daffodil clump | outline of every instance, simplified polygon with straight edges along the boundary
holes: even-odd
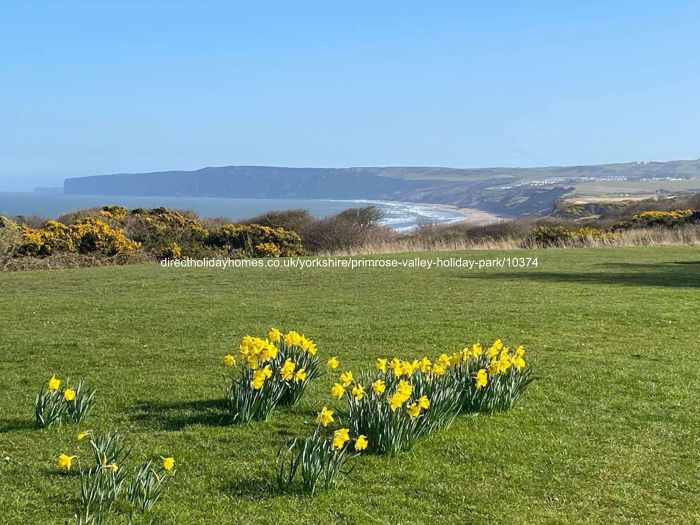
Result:
[[[415,439],[422,435],[448,427],[460,412],[491,412],[510,409],[531,381],[530,369],[526,367],[523,347],[518,347],[512,352],[497,339],[485,352],[478,342],[452,355],[443,353],[434,360],[425,357],[411,361],[378,358],[374,373],[366,373],[356,378],[351,371],[342,371],[331,388],[332,396],[347,403],[347,414],[350,428],[354,433],[366,435],[370,443],[370,451],[381,454],[396,453],[410,449]]]
[[[376,361],[376,372],[363,374],[356,379],[350,371],[343,371],[331,389],[332,396],[347,403],[347,413],[350,427],[354,433],[366,435],[370,443],[370,451],[380,454],[396,453],[410,449],[415,439],[421,435],[449,425],[459,410],[459,392],[457,386],[446,378],[443,373],[433,373],[431,363],[427,358],[410,362],[397,359],[389,360],[381,358]]]
[[[279,404],[292,406],[298,402],[310,381],[319,376],[321,372],[316,344],[310,339],[295,331],[291,331],[283,334],[275,328],[271,328],[267,335],[267,339],[277,346],[280,366],[280,378],[283,383],[284,390]]]
[[[223,364],[234,371],[225,380],[225,396],[228,409],[233,423],[246,423],[253,420],[265,420],[278,404],[293,405],[299,400],[309,382],[320,374],[319,360],[315,343],[301,334],[293,331],[284,334],[274,328],[269,331],[266,339],[249,336],[244,337],[239,345],[238,357],[231,354],[224,356]]]
[[[484,350],[480,343],[475,343],[461,351],[462,361],[455,368],[455,377],[460,384],[463,392],[462,399],[462,412],[483,412],[490,413],[509,410],[523,393],[532,380],[532,370],[525,362],[525,350],[523,346],[519,346],[512,350],[504,345],[501,340],[497,339]]]
[[[35,428],[45,428],[66,421],[77,424],[81,422],[92,409],[95,391],[86,386],[85,382],[81,380],[75,386],[68,381],[64,382],[55,375],[43,383],[35,398]]]
[[[368,447],[369,443],[367,436],[354,433],[348,428],[344,427],[335,428],[331,425],[336,422],[333,411],[324,406],[317,416],[315,429],[311,437],[292,439],[287,448],[278,455],[277,483],[281,490],[288,491],[297,483],[302,493],[314,494],[319,488],[328,489],[336,487],[350,470],[346,468],[346,463]]]
[[[148,460],[131,470],[125,465],[131,450],[124,444],[124,436],[117,432],[110,432],[99,436],[89,432],[79,432],[74,439],[79,442],[88,441],[93,462],[86,460],[87,464],[81,465],[78,455],[60,454],[57,458],[56,466],[62,471],[78,470],[80,485],[80,501],[77,514],[79,523],[104,523],[110,515],[126,512],[131,523],[134,512],[148,513],[160,498],[167,484],[174,474],[175,461],[173,457],[163,457],[159,465],[153,460]],[[118,504],[121,499],[125,504]]]

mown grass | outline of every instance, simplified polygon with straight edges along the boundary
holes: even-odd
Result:
[[[696,247],[635,248],[444,253],[424,256],[488,258],[514,255],[538,255],[539,268],[478,270],[451,269],[277,270],[176,270],[152,265],[0,274],[0,450],[12,459],[0,462],[0,515],[9,523],[66,523],[77,499],[77,480],[54,472],[55,455],[75,450],[72,427],[39,431],[31,429],[33,395],[51,373],[85,379],[98,388],[97,405],[84,428],[99,430],[116,428],[127,434],[137,456],[174,454],[179,465],[176,480],[156,509],[162,523],[184,524],[325,523],[690,523],[700,521],[700,412],[697,408],[700,374],[697,337],[700,318],[700,250]],[[232,350],[244,333],[263,334],[270,325],[302,331],[317,341],[322,356],[339,355],[344,368],[370,367],[379,355],[408,357],[457,350],[467,341],[501,338],[508,344],[524,343],[536,368],[536,380],[513,412],[491,416],[460,416],[449,430],[423,438],[412,451],[396,457],[362,457],[341,489],[312,498],[278,493],[274,484],[275,455],[287,439],[308,432],[316,410],[329,400],[330,377],[321,378],[296,408],[276,412],[270,421],[241,428],[223,425],[219,404],[222,355]]]

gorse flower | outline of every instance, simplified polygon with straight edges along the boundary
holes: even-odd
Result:
[[[77,456],[70,456],[66,454],[62,453],[58,456],[57,465],[59,469],[65,470],[67,471],[71,470],[73,461]]]
[[[334,422],[333,411],[328,409],[324,406],[321,411],[317,415],[316,421],[320,424],[325,427],[330,423]]]
[[[327,367],[330,369],[334,370],[338,368],[340,363],[338,358],[336,357],[331,357],[327,362]]]

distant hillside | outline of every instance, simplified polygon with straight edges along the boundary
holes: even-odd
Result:
[[[665,184],[676,189],[700,187],[700,160],[564,167],[463,169],[422,167],[296,168],[249,166],[209,167],[194,171],[174,171],[134,174],[116,174],[65,179],[64,190],[65,194],[84,194],[146,196],[329,199],[372,199],[447,204],[478,209],[508,216],[550,213],[561,196],[574,192],[580,185],[593,186],[605,194],[606,185],[614,185],[616,191],[633,191],[638,187],[647,191],[664,191]]]

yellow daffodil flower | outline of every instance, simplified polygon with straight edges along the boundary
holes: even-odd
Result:
[[[342,384],[336,383],[335,383],[331,389],[331,395],[337,399],[341,399],[344,395],[345,389]]]
[[[387,361],[386,359],[378,358],[376,361],[376,368],[385,374],[387,366]]]
[[[384,393],[386,388],[386,386],[383,380],[379,379],[372,383],[372,389],[375,394],[380,395]]]
[[[368,446],[368,441],[365,435],[359,435],[356,440],[355,442],[355,446],[354,447],[356,451],[360,451],[365,450]]]
[[[64,390],[63,395],[64,400],[70,402],[74,400],[76,396],[76,391],[72,388],[68,388]]]
[[[334,422],[333,413],[335,412],[331,410],[324,406],[321,411],[317,415],[316,422],[320,424],[325,427],[329,424]]]
[[[280,375],[283,380],[288,381],[293,379],[294,377],[295,366],[294,362],[290,359],[286,359],[283,365],[280,369]]]
[[[487,372],[485,369],[481,369],[476,373],[475,380],[475,387],[478,389],[485,387],[488,383],[488,379]]]
[[[48,389],[51,391],[55,391],[59,389],[61,382],[56,376],[57,375],[53,375],[48,381]]]
[[[333,436],[331,445],[333,450],[337,450],[342,449],[346,442],[350,440],[349,433],[349,429],[345,428],[342,428],[335,431]]]
[[[333,370],[337,369],[340,363],[338,358],[336,357],[331,357],[327,362],[327,366],[328,368]]]
[[[175,465],[175,461],[174,457],[161,457],[162,461],[162,465],[164,469],[168,471],[172,471]]]
[[[417,402],[418,406],[422,409],[428,409],[430,406],[430,402],[426,395],[424,395],[419,398]]]
[[[352,382],[353,378],[353,375],[351,371],[341,372],[339,379],[340,384],[344,387],[348,387]]]
[[[352,392],[352,396],[353,394],[355,401],[360,401],[364,396],[364,388],[361,384],[357,384],[353,387]]]
[[[282,336],[281,332],[276,328],[270,328],[269,332],[268,330],[267,338],[270,342],[275,343],[279,342]]]
[[[62,453],[58,456],[57,465],[60,469],[68,471],[72,469],[72,463],[76,456],[70,456],[66,454]]]

